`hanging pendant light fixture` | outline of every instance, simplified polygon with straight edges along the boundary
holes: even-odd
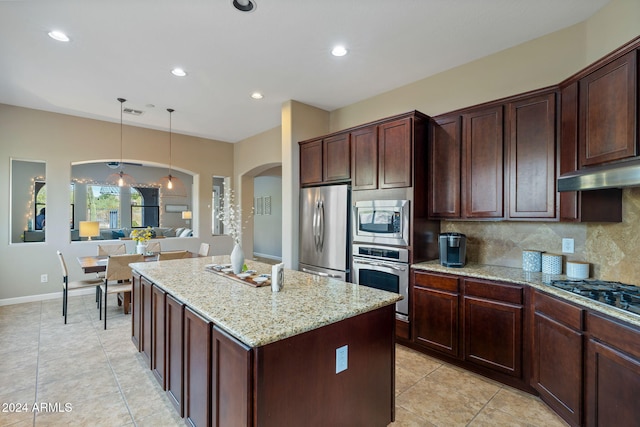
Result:
[[[123,104],[127,100],[123,98],[116,98],[120,103],[120,153],[119,172],[110,174],[106,180],[108,184],[112,185],[116,185],[120,187],[131,186],[135,184],[135,179],[131,175],[124,173],[123,168],[124,167],[123,162]]]
[[[181,180],[177,177],[172,175],[172,114],[175,110],[168,107],[169,117],[169,174],[161,179],[161,186],[165,196],[174,197],[185,197],[187,196],[185,187]]]

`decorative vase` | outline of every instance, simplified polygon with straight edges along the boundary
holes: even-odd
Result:
[[[236,243],[231,253],[230,258],[231,263],[234,274],[238,274],[242,272],[245,256],[244,258],[244,253],[241,246]]]
[[[144,244],[138,243],[136,246],[136,253],[139,254],[143,254],[143,256],[146,252],[146,247],[148,247]]]

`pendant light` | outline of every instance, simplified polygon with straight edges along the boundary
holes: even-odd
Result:
[[[174,197],[185,197],[187,196],[185,187],[181,180],[177,177],[172,175],[172,114],[175,110],[168,107],[169,117],[169,174],[161,179],[161,186],[165,196]]]
[[[135,184],[135,179],[131,175],[124,173],[123,168],[123,104],[127,100],[123,98],[116,98],[120,103],[120,155],[119,172],[110,174],[107,178],[107,184],[116,185],[120,187],[131,186]]]

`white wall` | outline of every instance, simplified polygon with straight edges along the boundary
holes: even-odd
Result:
[[[253,251],[255,255],[264,256],[278,259],[282,259],[282,177],[281,176],[259,176],[254,178],[254,199],[259,198],[270,197],[271,203],[271,212],[267,216],[266,212],[261,215],[254,213],[254,234]],[[277,168],[281,172],[281,168]]]

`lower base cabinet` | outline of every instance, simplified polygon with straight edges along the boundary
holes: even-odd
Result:
[[[183,351],[184,345],[183,332],[185,305],[168,294],[166,298],[165,315],[165,339],[166,357],[165,361],[166,365],[165,388],[171,402],[173,403],[181,417],[184,417],[183,398],[184,394],[183,381]]]
[[[151,291],[152,302],[151,300],[151,322],[152,326],[151,331],[151,369],[155,377],[164,390],[166,390],[166,365],[165,361],[166,353],[165,351],[166,339],[165,329],[166,325],[166,318],[165,314],[166,306],[166,292],[154,285]]]
[[[194,426],[210,426],[210,399],[211,391],[210,387],[211,367],[211,323],[186,306],[184,318],[184,417],[188,424]]]

